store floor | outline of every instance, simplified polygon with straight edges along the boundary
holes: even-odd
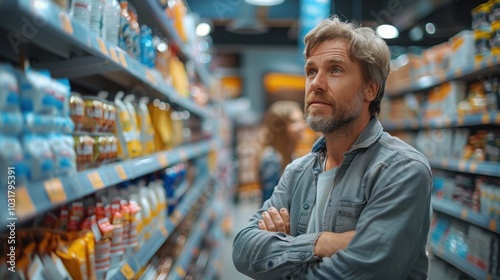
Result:
[[[233,224],[232,231],[227,235],[223,245],[222,270],[220,280],[241,280],[252,279],[237,271],[232,260],[232,242],[235,236],[246,224],[249,218],[261,205],[260,197],[258,193],[245,193],[240,195],[237,203],[235,203],[230,215]]]

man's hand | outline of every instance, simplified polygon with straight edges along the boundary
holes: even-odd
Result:
[[[286,234],[290,234],[290,219],[289,214],[287,209],[281,208],[279,212],[275,207],[270,207],[268,210],[262,213],[262,219],[258,223],[260,229],[272,232],[282,232]]]
[[[346,231],[348,232],[340,233],[326,232],[322,232],[318,238],[314,248],[314,254],[318,257],[322,258],[323,257],[330,257],[337,253],[340,250],[346,249],[349,244],[354,236],[356,231]]]

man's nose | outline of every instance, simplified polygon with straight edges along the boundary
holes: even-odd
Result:
[[[316,92],[324,92],[326,89],[326,81],[325,76],[322,71],[319,71],[311,82],[311,89]]]

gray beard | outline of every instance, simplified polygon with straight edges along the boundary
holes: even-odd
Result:
[[[324,117],[320,115],[315,116],[307,115],[306,122],[310,128],[316,132],[319,132],[325,134],[329,134],[335,131],[340,130],[346,128],[356,120],[360,116],[353,115],[347,118],[341,119],[336,119],[332,116]]]

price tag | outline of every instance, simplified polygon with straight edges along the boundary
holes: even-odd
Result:
[[[21,186],[16,188],[16,215],[18,218],[22,218],[28,216],[36,212],[35,207],[28,191],[26,187],[25,186]]]
[[[109,54],[105,43],[101,38],[97,37],[96,38],[97,43],[99,47],[99,48],[104,55],[109,56]]]
[[[146,72],[146,80],[153,85],[156,85],[157,83],[157,82],[152,73],[151,74],[151,70],[147,69]]]
[[[448,160],[449,159],[446,158],[442,159],[441,163],[442,167],[446,168],[448,165]]]
[[[492,218],[493,219],[490,219],[489,225],[489,229],[493,231],[497,231],[497,220]]]
[[[118,52],[119,60],[120,62],[123,67],[127,68],[128,66],[126,58],[123,52],[121,51]]]
[[[487,113],[483,113],[481,117],[481,120],[482,124],[488,124],[490,121],[490,115]]]
[[[457,69],[455,72],[455,77],[461,77],[463,72],[463,69]]]
[[[50,201],[54,204],[58,204],[66,201],[67,197],[62,183],[60,179],[59,178],[55,178],[44,182],[44,187],[48,196]]]
[[[465,160],[460,160],[459,163],[459,171],[466,171],[466,167],[467,163]]]
[[[123,166],[121,165],[117,165],[115,168],[117,172],[120,179],[122,180],[126,180],[128,177],[125,171]]]
[[[168,160],[166,154],[162,154],[158,155],[158,161],[162,167],[167,167],[168,165]]]
[[[110,47],[109,52],[112,59],[114,61],[117,63],[119,63],[120,62],[118,57],[117,52],[114,47]]]
[[[165,226],[163,225],[164,224],[160,225],[160,230],[163,236],[166,237],[168,236],[168,232]]]
[[[464,121],[464,120],[463,116],[458,116],[457,119],[457,124],[459,125],[463,125]]]
[[[176,271],[179,277],[180,276],[182,278],[184,278],[186,274],[185,270],[181,267],[177,267]]]
[[[462,209],[461,214],[461,219],[465,220],[465,218],[466,220],[468,216],[468,212],[467,209]]]
[[[446,119],[445,117],[442,121],[445,127],[450,127],[452,122],[451,118],[446,117]]]
[[[67,14],[63,12],[60,12],[59,15],[59,19],[62,27],[65,32],[71,35],[73,35],[73,28],[71,22],[71,20]]]
[[[132,269],[128,263],[125,263],[125,264],[120,270],[127,280],[132,280],[135,275],[134,271]]]
[[[97,190],[98,189],[100,189],[104,187],[104,184],[100,175],[96,170],[95,172],[88,173],[87,176],[93,188]]]

